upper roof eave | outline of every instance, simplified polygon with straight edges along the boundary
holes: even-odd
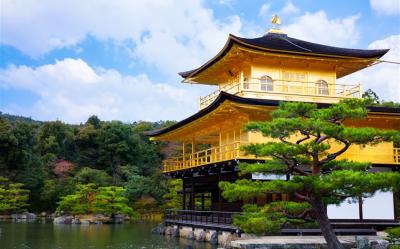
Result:
[[[275,34],[269,33],[262,37],[250,39],[246,38],[243,38],[230,34],[227,41],[222,49],[218,54],[198,68],[196,69],[178,73],[182,77],[184,78],[183,83],[188,78],[192,78],[202,71],[219,61],[221,58],[227,54],[234,44],[261,51],[265,51],[277,53],[293,54],[320,57],[324,57],[340,59],[352,59],[371,60],[373,61],[381,57],[389,51],[389,49],[374,50],[356,49],[343,48],[324,45],[305,41],[289,37],[284,34]],[[313,48],[315,50],[311,50],[302,46],[306,46]],[[294,42],[301,44],[301,46],[295,44]],[[280,47],[284,47],[287,49],[280,49]],[[273,39],[268,39],[269,37]],[[283,41],[281,46],[281,41]]]

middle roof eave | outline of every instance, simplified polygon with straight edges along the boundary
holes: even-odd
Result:
[[[213,111],[226,101],[231,101],[235,103],[260,106],[264,106],[277,107],[281,101],[277,100],[260,99],[248,98],[241,97],[224,92],[220,92],[217,98],[207,107],[203,109],[189,117],[178,122],[168,127],[157,130],[149,131],[145,132],[145,135],[152,137],[156,137],[160,136],[184,126],[200,118],[205,116]],[[370,106],[368,108],[370,112],[380,113],[384,113],[392,115],[400,115],[400,108],[388,107]],[[317,103],[318,107],[322,108],[330,106],[330,104],[322,103]]]

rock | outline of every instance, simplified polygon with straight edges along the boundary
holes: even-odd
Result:
[[[371,249],[369,239],[366,237],[360,236],[356,236],[356,243],[357,247],[355,248],[360,249]]]
[[[376,240],[371,243],[371,248],[374,249],[388,249],[389,247],[389,242],[385,240]]]
[[[61,217],[56,217],[53,219],[53,223],[56,224],[62,224],[64,219],[64,217],[60,216]]]
[[[195,248],[191,245],[186,245],[185,244],[184,249],[193,249]]]
[[[165,229],[165,235],[170,235],[168,236],[172,235],[172,227],[171,226],[167,226]]]
[[[81,221],[81,225],[90,225],[90,221],[86,219],[85,219]]]
[[[74,218],[73,220],[72,218],[71,224],[81,224],[81,223],[80,219],[76,218]]]
[[[223,247],[227,249],[232,248],[231,243],[231,242],[235,240],[236,238],[234,234],[229,234],[226,239],[223,245]]]
[[[97,221],[94,221],[94,224],[98,225],[103,224],[103,222],[99,220],[95,220]]]
[[[194,235],[194,231],[192,230],[193,231],[189,231],[187,235],[187,239],[189,240],[193,240],[195,236]]]
[[[174,227],[173,229],[172,227],[172,236],[175,237],[179,237],[179,228],[178,227]]]
[[[210,243],[213,245],[217,245],[218,243],[218,233],[216,232],[212,232],[210,240]]]
[[[75,218],[71,216],[67,216],[63,215],[64,216],[56,217],[54,218],[53,223],[56,224],[71,224],[73,219]]]
[[[163,235],[165,232],[165,227],[164,223],[162,223],[158,224],[155,228],[152,229],[152,233],[154,234]]]
[[[117,224],[120,224],[124,222],[125,218],[125,216],[121,214],[116,214],[115,216],[114,214],[113,222]]]
[[[203,230],[201,230],[198,234],[197,238],[195,239],[198,241],[205,241],[206,237],[206,232]]]
[[[27,219],[36,219],[37,218],[36,214],[32,213],[25,212],[27,213],[23,213],[25,214]]]

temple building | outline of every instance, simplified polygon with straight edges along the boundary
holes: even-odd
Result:
[[[184,83],[213,85],[217,90],[199,99],[199,111],[191,116],[166,128],[146,133],[151,139],[179,143],[181,147],[179,156],[168,158],[163,162],[163,171],[168,177],[183,179],[182,198],[182,212],[189,214],[191,210],[202,211],[211,211],[215,214],[221,213],[227,223],[232,220],[222,214],[241,211],[242,202],[231,203],[224,200],[218,187],[219,181],[234,181],[239,178],[238,165],[242,162],[254,162],[264,160],[244,153],[239,147],[249,144],[269,141],[270,138],[264,137],[259,133],[243,131],[244,125],[250,121],[263,121],[271,119],[270,112],[276,109],[281,101],[292,101],[313,102],[323,107],[346,98],[361,98],[362,88],[360,83],[338,83],[338,79],[378,63],[380,58],[389,50],[372,50],[341,48],[314,43],[290,37],[276,26],[259,38],[242,38],[231,34],[220,52],[198,68],[180,73]],[[348,220],[364,222],[370,221],[383,222],[397,222],[400,214],[396,214],[394,193],[380,193],[370,199],[359,203],[345,204],[339,207],[328,207],[328,215],[333,220],[344,221]],[[372,162],[374,167],[384,170],[400,170],[400,145],[386,142],[373,146],[352,146],[342,157],[350,160]],[[384,129],[400,129],[400,108],[370,107],[367,120],[349,121],[347,125],[359,127],[374,127]],[[251,199],[252,203],[262,204],[287,198],[281,194],[268,194],[263,198]],[[252,179],[265,179],[264,175],[251,175]],[[199,213],[194,219],[202,219]]]

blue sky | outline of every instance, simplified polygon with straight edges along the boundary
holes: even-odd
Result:
[[[226,40],[229,33],[245,37],[259,37],[269,28],[271,15],[276,13],[280,15],[283,29],[289,36],[330,45],[357,48],[392,48],[385,60],[400,61],[400,2],[396,0],[377,0],[365,1],[353,0],[317,1],[313,0],[291,1],[266,0],[241,1],[237,0],[183,1],[174,0],[152,1],[134,1],[128,0],[114,1],[98,0],[94,1],[22,0],[1,0],[0,25],[0,111],[45,120],[59,119],[71,123],[84,122],[90,114],[97,114],[101,119],[131,121],[140,120],[181,119],[198,111],[198,98],[213,91],[210,87],[181,84],[177,72],[192,69],[200,65],[217,53]],[[383,98],[400,102],[400,70],[398,65],[382,64],[342,79],[351,83],[362,82],[364,89],[372,88]]]

